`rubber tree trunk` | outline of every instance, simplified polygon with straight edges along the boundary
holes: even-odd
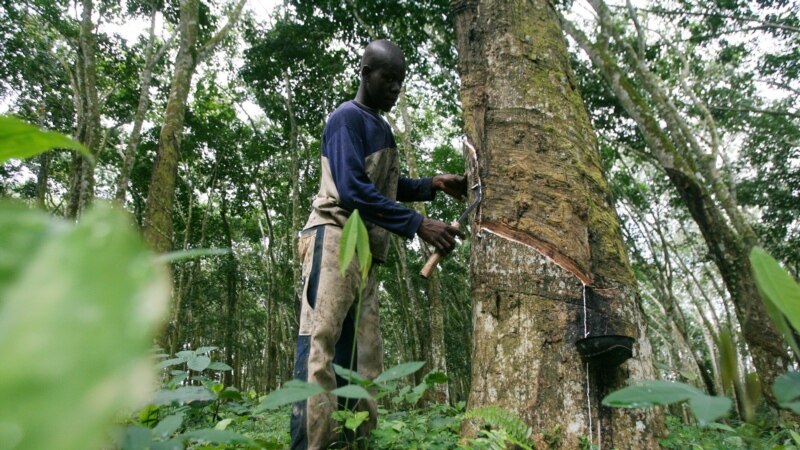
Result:
[[[224,334],[225,356],[226,363],[235,370],[224,372],[224,385],[241,388],[241,380],[238,365],[239,358],[238,354],[240,350],[237,337],[237,314],[239,295],[239,271],[238,264],[233,247],[232,232],[227,213],[228,207],[226,194],[223,192],[220,213],[220,217],[224,233],[225,242],[230,250],[223,263],[223,267],[225,272],[226,288],[225,315],[225,329]]]
[[[75,72],[77,97],[75,101],[78,118],[78,140],[87,147],[92,155],[96,156],[99,150],[100,134],[100,109],[97,90],[96,59],[96,39],[94,33],[94,25],[92,21],[93,5],[92,0],[82,0],[81,24],[79,34],[79,49]],[[69,200],[66,213],[67,217],[77,218],[93,199],[95,182],[94,173],[94,162],[77,153],[73,157]]]
[[[149,187],[143,229],[144,238],[154,251],[162,253],[172,249],[173,230],[172,213],[181,140],[184,124],[185,110],[193,76],[198,63],[208,57],[215,47],[227,34],[239,18],[245,0],[240,0],[234,7],[228,18],[228,22],[211,38],[198,48],[199,13],[199,0],[180,0],[179,49],[176,56],[170,90]]]
[[[158,9],[154,6],[151,12],[151,18],[148,43],[144,67],[140,76],[139,97],[136,111],[134,115],[133,126],[124,153],[123,163],[117,183],[115,195],[115,200],[121,204],[125,202],[129,180],[136,160],[138,144],[140,140],[143,123],[150,104],[149,92],[152,82],[154,68],[161,57],[171,45],[172,37],[156,52],[156,41],[155,28]]]
[[[183,129],[186,105],[193,75],[197,62],[196,58],[199,16],[199,0],[182,0],[180,6],[180,44],[176,58],[170,90],[149,187],[143,232],[145,239],[155,251],[162,253],[172,249],[173,230],[172,213],[180,146]]]
[[[646,337],[635,280],[627,260],[618,221],[600,164],[595,137],[571,72],[565,41],[552,5],[543,0],[454,1],[453,5],[466,136],[477,148],[475,172],[483,185],[484,199],[473,220],[473,240],[470,270],[472,289],[474,340],[469,408],[493,404],[517,414],[533,427],[538,444],[557,433],[562,448],[579,448],[581,436],[604,448],[655,448],[664,425],[657,411],[601,408],[600,400],[605,393],[637,380],[655,378],[650,345]],[[623,335],[635,338],[633,357],[614,369],[584,362],[576,349],[576,342],[586,336]]]

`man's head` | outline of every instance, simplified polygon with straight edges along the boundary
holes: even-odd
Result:
[[[406,73],[406,63],[402,52],[399,47],[387,40],[377,40],[372,42],[365,48],[360,67],[360,85],[356,100],[368,107],[384,111],[389,111],[397,101]]]

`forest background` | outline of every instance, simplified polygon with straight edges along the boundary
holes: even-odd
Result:
[[[390,38],[404,49],[411,67],[399,105],[386,117],[396,133],[405,172],[413,176],[465,172],[460,143],[463,132],[456,71],[457,54],[449,1],[286,2],[275,6],[261,2],[119,1],[4,1],[0,14],[0,112],[76,137],[95,157],[64,151],[51,151],[27,160],[13,160],[0,166],[0,197],[18,199],[69,219],[78,219],[96,199],[114,201],[126,208],[152,248],[160,252],[229,247],[230,253],[176,261],[172,266],[172,305],[160,343],[167,353],[218,345],[218,358],[232,368],[221,381],[242,391],[269,392],[291,378],[296,328],[297,237],[317,188],[320,138],[326,115],[356,92],[358,54],[373,37]],[[637,97],[653,111],[670,111],[659,120],[682,132],[665,133],[697,155],[696,178],[707,179],[713,202],[737,231],[752,228],[758,242],[796,278],[800,275],[800,23],[797,2],[720,0],[635,3],[572,2],[555,4],[573,51],[572,67],[590,115],[639,288],[659,378],[693,383],[710,394],[727,392],[720,364],[720,334],[730,328],[740,374],[756,371],[732,298],[711,241],[694,219],[686,196],[674,188],[628,100]],[[468,398],[472,331],[467,241],[442,263],[441,275],[429,281],[417,276],[427,253],[417,242],[393,239],[393,254],[381,270],[381,315],[388,367],[406,361],[427,361],[416,382],[431,369],[447,373],[448,382],[438,387],[435,395],[453,405]],[[418,210],[445,221],[455,219],[464,205],[443,198]],[[626,92],[608,83],[610,66],[631,80]]]

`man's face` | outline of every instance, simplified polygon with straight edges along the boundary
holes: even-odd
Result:
[[[366,92],[366,96],[367,106],[373,108],[386,112],[390,111],[395,104],[399,96],[406,72],[405,63],[396,61],[391,61],[374,68],[367,66],[362,69],[363,80]]]

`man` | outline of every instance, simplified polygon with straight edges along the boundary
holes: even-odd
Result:
[[[371,270],[363,292],[357,333],[354,327],[360,277],[355,257],[343,278],[339,271],[339,243],[343,226],[352,211],[358,209],[367,226],[373,261],[378,264],[386,260],[389,244],[389,232],[408,238],[416,235],[441,252],[448,253],[455,246],[455,236],[463,236],[459,230],[441,221],[429,219],[395,201],[422,201],[434,199],[437,190],[458,198],[466,196],[466,181],[463,176],[441,175],[426,179],[401,178],[395,140],[390,127],[379,113],[389,111],[396,104],[406,73],[406,63],[401,50],[388,40],[377,40],[365,47],[360,66],[360,85],[355,100],[343,103],[328,119],[323,133],[320,189],[312,204],[312,211],[299,240],[299,253],[302,263],[303,290],[294,377],[332,390],[338,386],[332,362],[348,368],[352,360],[359,375],[372,379],[383,371],[383,353],[380,335],[375,271]],[[337,440],[331,415],[337,408],[337,397],[327,394],[320,394],[294,405],[291,420],[292,449],[325,449]],[[370,418],[359,431],[362,436],[375,427],[378,420],[375,401],[360,401],[356,408],[370,412]],[[351,358],[354,337],[357,341],[355,358]]]

